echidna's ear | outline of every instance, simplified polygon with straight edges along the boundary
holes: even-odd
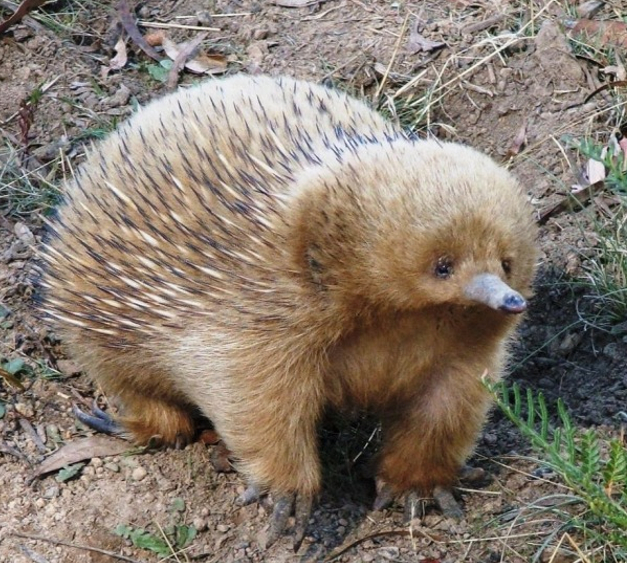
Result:
[[[305,281],[319,287],[328,286],[333,276],[330,271],[334,265],[334,258],[338,252],[336,248],[338,240],[332,211],[333,205],[330,201],[322,184],[315,174],[310,174],[303,178],[302,185],[298,186],[291,210],[289,233],[291,258],[291,264],[301,274]]]
[[[328,257],[325,249],[324,232],[315,217],[310,213],[301,213],[297,220],[297,224],[293,225],[293,239],[291,261],[296,270],[302,275],[305,281],[319,287],[326,285],[328,274],[326,266],[328,261]]]
[[[324,285],[325,272],[323,255],[317,243],[313,241],[305,250],[305,254],[304,258],[307,272],[310,281],[319,286]]]

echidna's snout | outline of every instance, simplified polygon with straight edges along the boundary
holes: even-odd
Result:
[[[527,302],[522,295],[510,287],[496,275],[490,274],[481,274],[474,277],[466,287],[464,292],[466,297],[473,301],[482,303],[494,309],[513,314],[518,314],[524,312],[527,307]]]
[[[517,292],[513,292],[505,298],[502,305],[498,308],[503,311],[509,313],[517,314],[523,312],[527,309],[527,303],[525,299]]]

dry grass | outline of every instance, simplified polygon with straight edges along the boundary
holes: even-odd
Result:
[[[52,162],[45,165],[31,160],[28,166],[25,166],[23,153],[7,140],[4,145],[0,146],[0,213],[4,215],[11,215],[23,217],[38,213],[46,213],[59,202],[59,190],[56,182],[62,163],[62,157],[60,156]]]

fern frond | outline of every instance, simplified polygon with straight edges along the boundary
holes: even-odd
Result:
[[[557,410],[559,425],[552,425],[545,399],[541,393],[535,395],[528,389],[523,397],[519,385],[513,384],[510,388],[502,382],[495,385],[486,383],[499,407],[540,454],[543,463],[550,467],[588,508],[580,521],[574,519],[569,522],[582,532],[587,540],[602,545],[611,538],[611,545],[622,553],[627,549],[627,474],[627,450],[621,440],[612,440],[602,448],[598,434],[592,429],[580,432],[574,425],[562,400],[557,401]]]

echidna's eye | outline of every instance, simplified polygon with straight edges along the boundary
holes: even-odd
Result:
[[[448,279],[452,275],[453,271],[453,265],[451,260],[447,258],[440,258],[437,263],[434,271],[436,276],[441,279]]]
[[[512,267],[511,262],[509,259],[503,259],[501,263],[502,268],[505,274],[509,275],[511,272]]]

